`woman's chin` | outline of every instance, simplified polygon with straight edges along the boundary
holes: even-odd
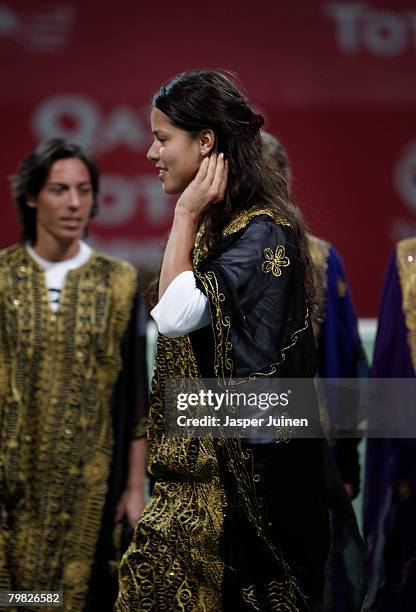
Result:
[[[173,184],[168,181],[162,183],[162,187],[164,191],[167,195],[175,195],[180,194],[184,191],[185,187]]]

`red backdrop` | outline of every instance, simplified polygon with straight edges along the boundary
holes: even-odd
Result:
[[[394,240],[416,233],[416,11],[410,1],[329,2],[308,0],[269,2],[260,0],[246,9],[240,1],[197,3],[188,1],[149,3],[125,0],[114,3],[91,1],[40,2],[8,0],[0,5],[0,52],[2,59],[0,182],[1,209],[0,248],[17,240],[19,230],[6,179],[40,138],[63,134],[93,147],[103,173],[101,214],[91,228],[91,242],[109,252],[128,258],[144,270],[154,269],[159,259],[161,241],[170,224],[173,202],[164,196],[152,166],[144,158],[150,139],[148,116],[150,95],[164,80],[176,73],[193,67],[222,67],[237,72],[253,103],[267,117],[266,127],[281,139],[290,155],[298,200],[313,231],[333,242],[343,256],[359,316],[376,315],[386,258]]]

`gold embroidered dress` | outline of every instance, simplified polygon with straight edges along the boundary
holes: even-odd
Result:
[[[159,335],[148,427],[148,467],[155,480],[152,498],[137,526],[133,540],[121,562],[119,594],[116,611],[205,612],[245,610],[290,611],[309,609],[303,593],[316,597],[313,588],[319,593],[328,541],[328,528],[325,507],[321,440],[294,440],[287,444],[244,445],[239,438],[174,438],[165,432],[165,384],[168,379],[217,378],[230,385],[236,377],[313,376],[315,369],[314,341],[305,300],[303,280],[294,233],[289,224],[272,210],[259,208],[242,211],[224,231],[222,243],[215,258],[209,258],[203,243],[203,229],[196,237],[193,259],[194,272],[198,285],[208,299],[212,324],[183,337],[172,339]]]
[[[86,264],[68,273],[58,313],[51,312],[43,270],[29,255],[22,244],[0,252],[0,499],[7,513],[0,516],[0,589],[29,590],[64,590],[65,611],[82,612],[100,528],[112,455],[113,436],[110,403],[114,385],[122,367],[121,344],[130,317],[137,284],[137,274],[130,265],[94,251]]]

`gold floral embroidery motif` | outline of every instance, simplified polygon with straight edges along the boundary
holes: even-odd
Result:
[[[264,251],[264,256],[266,260],[263,262],[262,267],[263,272],[267,273],[271,272],[274,276],[279,277],[282,273],[281,268],[290,266],[290,260],[285,254],[285,249],[283,245],[278,245],[275,252],[270,248],[266,248]]]

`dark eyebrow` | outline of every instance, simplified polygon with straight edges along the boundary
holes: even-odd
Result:
[[[162,130],[156,130],[151,132],[157,137],[164,134],[167,135],[167,133]]]
[[[48,181],[48,183],[46,184],[50,185],[62,187],[66,187],[69,185],[68,184],[57,181]],[[78,182],[77,187],[84,186],[92,186],[92,182],[90,181],[83,181],[79,183]]]

